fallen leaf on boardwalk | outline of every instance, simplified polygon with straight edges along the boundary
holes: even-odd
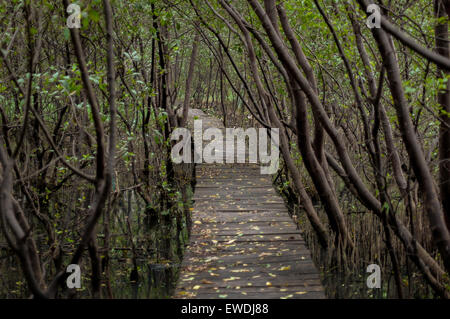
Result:
[[[225,298],[229,295],[223,294],[225,295],[219,295],[219,298]]]
[[[200,285],[196,285],[192,288],[195,290],[197,290],[202,287]]]
[[[232,281],[240,279],[240,277],[230,277],[228,278],[222,280],[224,281]]]
[[[195,224],[202,224],[200,220],[199,222],[198,220],[193,223]]]
[[[213,284],[213,282],[205,279],[204,279],[200,281],[202,282],[200,283],[207,284]]]
[[[271,282],[266,282],[266,286],[270,286],[268,287],[272,286],[272,283]]]
[[[234,273],[246,272],[250,272],[250,270],[248,269],[235,269],[233,270],[230,271]]]
[[[234,240],[231,240],[225,243],[227,244],[231,244],[235,242],[236,240],[237,239],[232,239]]]
[[[291,266],[283,266],[285,267],[281,267],[280,270],[281,271],[286,271],[291,269]]]
[[[293,297],[293,295],[291,294],[289,295],[288,295],[280,298],[283,299],[288,299]]]
[[[297,292],[294,294],[302,295],[308,293],[304,291],[300,291],[302,292]]]

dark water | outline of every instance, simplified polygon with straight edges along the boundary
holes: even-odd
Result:
[[[111,212],[110,231],[111,237],[109,247],[109,262],[110,290],[106,282],[102,282],[102,297],[106,298],[111,295],[115,298],[169,298],[175,286],[185,246],[188,242],[192,189],[191,184],[187,183],[179,190],[178,198],[175,205],[162,212],[153,210],[151,219],[148,214],[149,210],[136,193],[129,191],[122,194],[116,209]],[[6,244],[2,243],[0,238],[0,298],[29,298],[29,292],[19,261]],[[80,265],[82,277],[81,282],[82,287],[78,289],[75,298],[91,298],[93,294],[90,284],[90,268],[89,259],[86,252]],[[103,246],[102,219],[98,225],[98,243],[101,256]],[[63,262],[64,266],[69,263],[71,249],[67,247]],[[47,284],[52,281],[54,274],[48,274],[46,280]],[[41,251],[48,251],[48,247],[39,245]],[[126,219],[130,220],[131,233],[127,227]],[[67,298],[66,292],[62,292],[60,298]],[[133,253],[131,240],[135,248]]]
[[[321,279],[327,298],[346,299],[354,298],[363,299],[383,299],[398,298],[397,288],[392,268],[391,260],[386,247],[383,227],[379,219],[372,214],[355,214],[346,216],[348,229],[352,231],[355,242],[355,249],[350,253],[343,254],[334,244],[333,235],[330,230],[329,248],[325,251],[319,244],[313,229],[304,212],[296,203],[296,199],[284,192],[280,192],[287,204],[291,215],[295,215],[301,232],[311,253],[312,258],[321,275]],[[398,239],[392,238],[399,264],[404,298],[432,298],[436,297],[419,270],[409,259],[402,245]],[[381,272],[381,288],[368,288],[367,279],[371,273],[367,272],[367,267],[371,264],[376,264],[380,266]],[[322,207],[318,202],[315,208],[323,222],[327,225],[327,219]],[[347,206],[358,203],[344,203],[342,208],[350,210]],[[275,185],[280,187],[280,183]]]
[[[135,299],[146,298],[169,298],[172,294],[175,287],[185,246],[188,242],[188,222],[183,218],[181,233],[174,217],[169,224],[162,225],[158,224],[147,230],[150,239],[142,239],[142,243],[147,245],[147,252],[139,251],[137,261],[138,279],[135,281],[130,280],[130,275],[135,267],[131,260],[132,254],[130,250],[119,252],[123,256],[114,258],[111,263],[111,268],[114,273],[111,277],[113,296],[115,298],[131,298]]]

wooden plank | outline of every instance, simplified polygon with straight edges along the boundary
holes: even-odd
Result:
[[[262,211],[261,216],[255,216],[255,213],[251,213],[243,212],[245,213],[233,212],[224,212],[219,214],[197,213],[195,218],[204,224],[211,223],[239,223],[243,220],[250,224],[256,224],[278,222],[291,222],[290,218],[288,214],[279,214],[275,215],[270,213],[266,214]]]
[[[220,290],[213,293],[191,293],[181,294],[181,292],[177,292],[176,295],[179,298],[188,298],[211,299],[217,299],[221,298],[232,299],[295,299],[325,299],[323,291],[314,292],[312,291],[301,291],[301,294],[296,294],[289,292],[284,292],[280,289],[276,288],[265,288],[267,289],[262,289],[256,292],[247,292],[243,289],[239,291]]]

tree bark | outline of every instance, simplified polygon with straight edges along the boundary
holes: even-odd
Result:
[[[187,121],[189,109],[191,90],[193,79],[195,69],[195,65],[198,51],[199,41],[199,35],[200,34],[196,33],[193,41],[192,50],[189,67],[187,78],[186,77],[185,94],[183,108],[183,115],[181,120],[179,124],[180,127],[184,127]]]
[[[439,177],[440,193],[447,229],[450,230],[450,82],[447,80],[445,89],[440,91],[438,94],[437,99],[441,109],[439,117],[441,121],[439,133]],[[450,58],[449,40],[447,14],[443,2],[439,0],[434,0],[434,5],[435,17],[441,22],[436,24],[435,29],[435,38],[436,52],[445,57]],[[449,72],[447,70],[437,67],[441,78],[448,76]]]

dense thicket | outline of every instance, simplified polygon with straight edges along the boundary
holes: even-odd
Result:
[[[189,185],[192,180],[189,168],[179,168],[170,161],[170,133],[176,127],[186,125],[189,107],[201,108],[221,118],[225,126],[280,127],[280,149],[283,163],[273,179],[293,209],[293,216],[302,229],[325,276],[336,278],[327,291],[330,296],[353,297],[352,288],[341,293],[336,286],[357,282],[369,263],[381,264],[384,273],[382,297],[449,297],[450,245],[450,97],[448,78],[450,67],[448,28],[450,4],[447,0],[377,1],[382,13],[381,28],[368,28],[366,8],[372,1],[299,0],[135,1],[96,0],[76,1],[81,7],[81,29],[66,27],[68,1],[43,1],[11,0],[0,3],[1,53],[0,65],[1,165],[1,220],[2,268],[18,260],[21,268],[19,279],[27,282],[15,295],[6,291],[12,287],[2,270],[3,295],[14,296],[30,293],[37,297],[65,297],[66,265],[83,262],[92,280],[88,295],[113,297],[110,258],[117,255],[117,244],[130,248],[132,281],[139,277],[139,257],[177,259],[182,251],[161,246],[155,228],[163,225],[182,246],[188,222]],[[364,287],[356,296],[371,296]],[[146,256],[142,247],[154,247]]]

